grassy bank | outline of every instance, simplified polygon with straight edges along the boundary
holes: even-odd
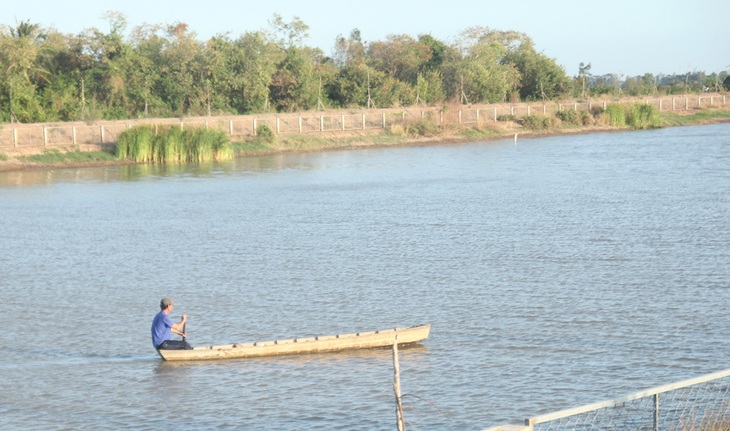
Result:
[[[606,110],[600,110],[589,113],[565,111],[553,116],[530,116],[519,119],[505,117],[496,122],[483,123],[479,128],[466,126],[458,127],[454,125],[440,127],[428,121],[422,121],[404,126],[396,124],[386,131],[316,133],[296,135],[276,135],[264,126],[258,129],[256,136],[246,140],[228,143],[219,136],[212,137],[202,145],[205,151],[196,150],[190,140],[200,139],[200,134],[191,133],[183,138],[173,132],[165,138],[155,139],[143,130],[127,138],[117,147],[74,147],[62,149],[44,149],[40,154],[5,153],[0,150],[0,171],[39,168],[54,168],[138,163],[193,163],[202,159],[201,153],[214,160],[289,152],[309,152],[334,149],[347,149],[403,145],[421,145],[439,142],[453,142],[507,138],[517,133],[521,136],[531,136],[584,133],[613,130],[628,130],[705,124],[730,121],[730,110],[710,109],[697,110],[682,114],[662,113],[639,105],[634,107],[615,105],[609,105]],[[150,139],[146,145],[136,142],[145,137]],[[182,139],[187,143],[181,146],[176,144]]]

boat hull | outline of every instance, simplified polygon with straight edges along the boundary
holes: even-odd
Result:
[[[363,332],[325,336],[257,342],[195,347],[191,350],[157,350],[163,360],[170,361],[211,360],[220,359],[248,358],[268,356],[289,355],[312,353],[333,352],[345,350],[373,348],[391,346],[397,341],[398,345],[417,343],[428,338],[431,325],[420,325],[367,332]]]

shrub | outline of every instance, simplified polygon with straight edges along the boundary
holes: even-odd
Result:
[[[555,116],[560,119],[564,123],[570,124],[572,125],[576,125],[580,124],[580,120],[578,111],[573,110],[563,110],[556,112]]]
[[[594,124],[594,116],[588,111],[580,111],[580,124],[584,126],[586,126]]]
[[[497,121],[515,121],[515,119],[516,119],[514,115],[498,115],[497,117]]]
[[[536,116],[530,115],[522,118],[522,125],[526,128],[534,130],[543,130],[548,129],[553,125],[551,117],[541,116]]]
[[[434,135],[438,133],[438,128],[436,124],[426,119],[421,119],[419,122],[408,125],[407,128],[408,133],[413,134],[420,136],[425,136]]]
[[[266,125],[259,125],[256,129],[256,137],[258,142],[261,143],[272,144],[276,142],[276,136],[270,127]]]
[[[8,155],[4,153],[0,153],[0,161],[5,161],[9,160],[9,156]]]

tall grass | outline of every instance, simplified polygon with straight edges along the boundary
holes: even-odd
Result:
[[[661,115],[657,108],[651,105],[643,104],[624,105],[620,104],[609,104],[606,108],[603,114],[611,126],[620,127],[630,127],[634,129],[645,129],[658,128],[662,126],[662,120]]]
[[[116,147],[116,158],[130,160],[140,163],[192,163],[231,160],[234,156],[233,148],[227,135],[221,131],[200,128],[181,131],[179,127],[172,127],[156,130],[149,126],[139,126],[125,131],[119,135]]]

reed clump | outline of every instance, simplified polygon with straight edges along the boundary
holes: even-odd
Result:
[[[623,105],[621,104],[608,104],[603,114],[605,122],[614,127],[629,127],[635,129],[649,129],[662,127],[662,120],[661,115],[658,109],[652,105],[642,104]]]
[[[173,126],[161,129],[155,129],[149,126],[139,126],[127,130],[120,134],[117,141],[115,157],[140,163],[157,163],[161,164],[192,163],[231,160],[234,156],[233,147],[227,135],[222,131],[200,128],[185,130]]]

